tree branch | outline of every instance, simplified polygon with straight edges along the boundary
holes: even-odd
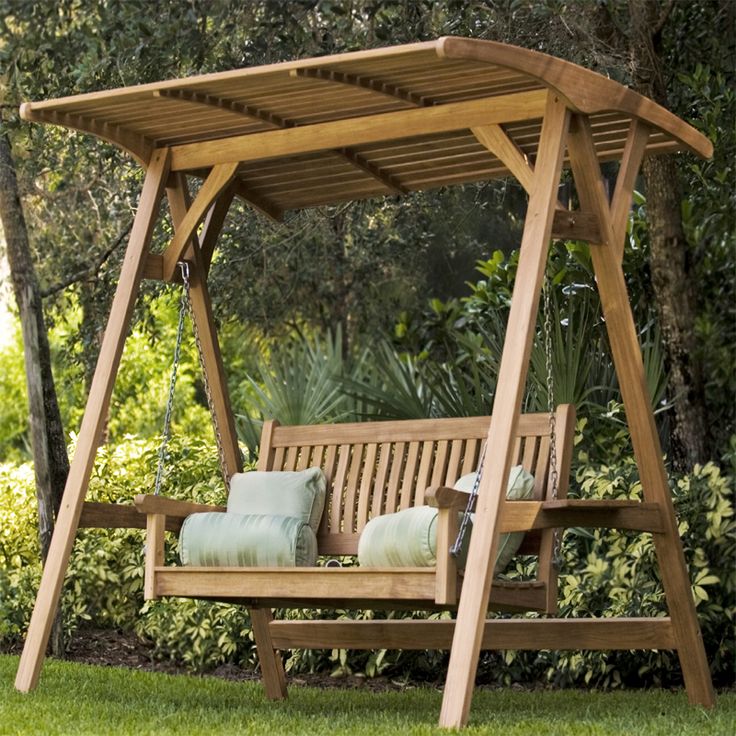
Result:
[[[108,259],[120,246],[132,228],[132,219],[123,229],[111,246],[105,251],[101,255],[95,263],[87,268],[77,272],[57,283],[52,285],[41,291],[42,298],[46,298],[55,294],[73,284],[83,280],[88,277],[98,272],[101,267]]]

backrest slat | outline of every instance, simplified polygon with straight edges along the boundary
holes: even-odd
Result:
[[[378,516],[384,513],[384,504],[386,493],[387,481],[391,463],[392,451],[391,443],[386,442],[381,444],[380,449],[380,458],[375,480],[373,497],[371,505],[371,517]]]
[[[329,528],[330,533],[337,533],[341,531],[341,523],[343,511],[343,504],[348,468],[351,455],[351,446],[347,444],[340,444],[338,452],[338,463],[333,485],[333,491],[331,495],[330,521]]]
[[[350,460],[346,492],[343,505],[342,514],[342,530],[351,532],[356,529],[356,497],[363,468],[363,460],[364,444],[354,445]]]
[[[460,474],[461,476],[477,471],[477,457],[478,459],[480,440],[473,438],[471,438],[466,441],[465,453]]]
[[[359,533],[364,528],[369,518],[375,478],[377,470],[377,459],[378,445],[375,443],[371,443],[366,446],[365,457],[363,464],[363,470],[358,498],[358,505],[356,529]]]
[[[444,485],[445,481],[445,472],[447,463],[448,445],[448,440],[442,440],[437,443],[435,459],[431,480],[431,486],[435,486]]]
[[[387,489],[386,490],[386,500],[384,513],[394,513],[398,508],[399,486],[402,474],[405,457],[405,442],[396,442],[393,447],[392,465]]]
[[[262,470],[302,469],[312,466],[323,467],[328,487],[325,511],[317,535],[334,554],[356,554],[358,536],[370,519],[379,515],[424,504],[426,488],[433,486],[453,485],[459,477],[475,471],[489,430],[490,417],[459,418],[374,422],[294,427],[265,422],[262,441],[265,445],[258,466]],[[521,464],[535,476],[535,499],[545,498],[549,466],[549,416],[544,413],[520,415],[513,452],[514,464]],[[570,464],[574,415],[572,407],[558,407],[558,445],[561,496],[566,490]],[[549,555],[549,534],[528,534],[525,549],[533,554],[542,538],[545,558]]]
[[[400,500],[400,509],[403,510],[411,507],[416,486],[416,475],[418,466],[420,442],[411,442],[408,448],[401,485]]]

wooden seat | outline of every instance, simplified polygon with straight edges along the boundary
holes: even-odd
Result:
[[[317,537],[320,556],[357,555],[359,536],[370,518],[428,503],[439,506],[437,567],[428,568],[399,568],[321,567],[311,568],[163,567],[163,529],[176,529],[171,517],[181,520],[195,511],[226,510],[222,507],[203,506],[150,495],[136,497],[137,510],[149,516],[145,589],[147,599],[168,595],[245,602],[252,607],[303,607],[449,609],[456,607],[462,579],[448,550],[456,534],[459,506],[467,503],[467,493],[451,494],[453,484],[464,474],[475,472],[491,418],[474,417],[306,426],[281,426],[275,421],[266,422],[262,431],[259,470],[297,470],[319,465],[326,474],[328,491],[326,504]],[[488,607],[499,610],[532,610],[550,613],[556,611],[556,576],[552,561],[552,529],[530,531],[518,553],[538,556],[536,579],[522,582],[506,581],[493,587]],[[548,414],[522,415],[518,427],[515,460],[535,477],[533,510],[546,501],[553,502],[550,478],[550,426]],[[560,480],[557,497],[566,497],[574,422],[574,407],[565,404],[556,411],[558,443],[557,469]],[[531,525],[535,516],[527,511]]]

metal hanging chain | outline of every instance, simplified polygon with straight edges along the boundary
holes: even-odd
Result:
[[[450,549],[451,557],[458,558],[461,552],[465,536],[469,525],[472,512],[478,495],[478,491],[481,479],[487,444],[484,443],[479,460],[473,485],[461,521],[456,539]]]
[[[182,273],[182,279],[184,286],[184,294],[190,317],[196,347],[201,368],[205,393],[213,425],[221,473],[226,487],[229,491],[231,477],[228,471],[223,441],[216,412],[204,359],[204,354],[191,299],[189,273],[189,264],[185,261],[179,263]]]
[[[157,470],[154,488],[154,494],[159,495],[165,467],[167,445],[170,438],[170,429],[178,371],[183,335],[184,322],[188,307],[187,308],[188,297],[187,292],[183,290],[180,298],[179,317],[172,369],[170,378],[168,398],[165,414],[161,445],[159,449]],[[188,277],[188,263],[182,262],[178,264],[182,272],[182,278]]]
[[[559,480],[557,464],[555,394],[553,367],[552,334],[551,281],[546,271],[543,283],[544,343],[546,374],[547,406],[549,417],[550,443],[549,458],[549,475],[548,479],[551,489],[551,496],[553,500],[557,500],[558,494]],[[561,563],[561,538],[559,528],[555,528],[553,534],[553,564],[558,570]]]

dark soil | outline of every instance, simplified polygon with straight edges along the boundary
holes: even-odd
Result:
[[[186,667],[170,662],[155,660],[150,647],[133,634],[104,629],[84,629],[77,632],[68,646],[65,659],[70,661],[103,666],[125,667],[130,669],[171,674],[193,674]],[[324,688],[364,688],[372,691],[403,690],[417,686],[417,684],[382,677],[368,678],[363,676],[333,677],[328,674],[306,674],[287,676],[288,684]],[[261,673],[232,664],[224,664],[204,674],[232,681],[259,681]],[[20,654],[21,644],[4,651],[11,654]]]

